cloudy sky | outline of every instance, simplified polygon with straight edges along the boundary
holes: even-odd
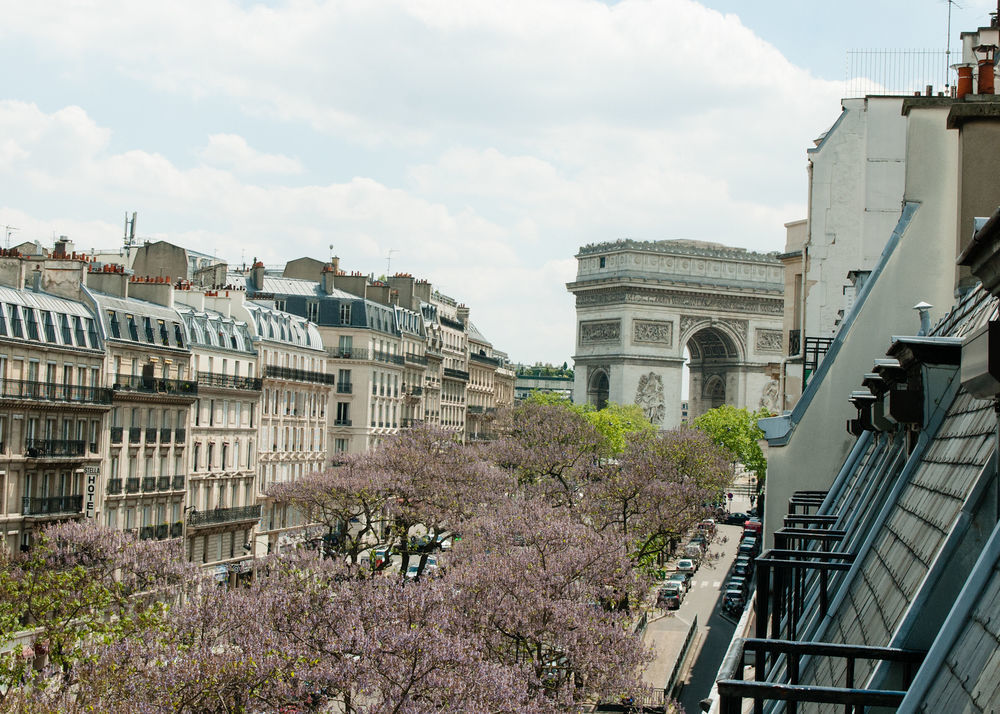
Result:
[[[305,255],[327,259],[331,244],[344,269],[383,274],[391,252],[391,270],[413,273],[469,305],[478,328],[516,361],[572,361],[574,305],[564,286],[575,275],[574,253],[586,243],[618,239],[698,238],[765,251],[782,249],[785,222],[805,216],[805,148],[836,119],[845,86],[845,50],[860,47],[945,49],[947,0],[868,1],[664,0],[295,0],[251,3],[234,0],[177,0],[158,4],[121,0],[0,1],[0,226],[15,226],[14,242],[69,235],[79,248],[120,246],[124,213],[137,210],[140,237],[168,240],[239,263],[257,257],[269,265]],[[989,0],[963,0],[952,16],[952,35],[988,22]]]

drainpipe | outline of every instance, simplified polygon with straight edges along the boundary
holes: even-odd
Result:
[[[808,191],[807,200],[807,236],[802,248],[802,269],[800,291],[800,311],[798,328],[800,336],[799,344],[797,353],[783,358],[780,363],[780,381],[779,390],[781,403],[779,413],[784,414],[787,400],[786,387],[786,375],[788,362],[795,359],[804,359],[806,307],[806,289],[808,284],[809,248],[811,241],[812,224],[813,174],[814,164],[810,158],[807,162]],[[803,366],[803,389],[804,387],[804,364]]]

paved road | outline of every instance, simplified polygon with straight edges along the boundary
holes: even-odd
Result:
[[[702,566],[696,574],[694,586],[680,611],[690,608],[682,617],[690,617],[697,613],[699,624],[699,640],[696,644],[695,660],[681,692],[680,701],[689,714],[700,712],[699,702],[708,696],[735,630],[735,622],[720,615],[721,590],[733,561],[742,532],[742,526],[719,525],[717,536],[709,551],[721,553],[721,557],[718,561]],[[741,494],[735,491],[732,511],[745,511],[749,509],[749,501]],[[721,542],[724,536],[727,542]]]

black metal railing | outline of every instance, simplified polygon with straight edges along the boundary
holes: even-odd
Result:
[[[804,346],[804,371],[807,377],[811,375],[815,371],[832,344],[834,338],[819,338],[806,336]]]
[[[156,477],[143,477],[142,482],[142,488],[143,492],[152,492],[156,491]]]
[[[22,515],[29,516],[63,514],[78,513],[82,511],[83,501],[83,495],[75,495],[71,496],[41,497],[22,497]]]
[[[138,443],[141,441],[142,431],[140,427],[129,427],[129,443]]]
[[[186,428],[176,428],[174,431],[174,442],[178,444],[183,445],[186,439]]]
[[[403,356],[376,350],[373,353],[373,360],[381,362],[402,365],[404,364],[404,360]]]
[[[427,357],[413,353],[406,353],[404,356],[404,361],[422,365],[427,365]]]
[[[337,382],[337,392],[343,394],[352,394],[352,382]]]
[[[356,348],[348,349],[332,348],[327,352],[330,357],[338,359],[345,359],[365,361],[370,360],[369,350],[366,348]]]
[[[444,376],[467,381],[469,377],[469,373],[467,371],[445,367],[443,370]]]
[[[116,374],[112,388],[115,392],[138,392],[154,394],[163,394],[175,396],[188,396],[193,397],[197,396],[198,383],[194,380],[163,379],[150,376]]]
[[[169,525],[165,523],[156,526],[156,538],[160,540],[167,538],[169,533]]]
[[[334,419],[334,426],[352,426],[352,419]]]
[[[172,482],[173,490],[181,490],[185,488],[185,475],[174,475]]]
[[[192,510],[189,515],[188,522],[189,527],[218,524],[239,521],[260,519],[261,505],[257,505],[228,508],[217,508],[212,510],[202,511]]]
[[[198,372],[197,377],[197,381],[199,385],[204,386],[243,390],[260,391],[262,387],[262,379],[243,376],[239,376],[209,373]]]
[[[264,377],[272,379],[283,379],[321,384],[336,384],[336,375],[331,373],[322,373],[313,371],[267,365],[265,368]]]
[[[412,396],[420,396],[423,392],[423,388],[420,386],[410,386],[407,390],[403,390],[408,393]]]
[[[497,358],[481,355],[474,353],[470,353],[470,360],[495,367],[500,367],[500,360]]]
[[[443,315],[439,315],[439,322],[443,325],[450,327],[457,330],[464,331],[465,325],[463,321],[452,319]]]
[[[183,533],[183,521],[178,521],[170,525],[170,537],[173,538],[180,537]]]
[[[138,493],[140,489],[140,478],[126,478],[126,493]]]
[[[145,441],[148,443],[155,443],[157,439],[157,429],[153,427],[147,427],[145,430]]]
[[[167,491],[171,490],[171,480],[170,476],[160,476],[157,481],[157,491]]]
[[[165,427],[160,429],[159,439],[161,443],[166,444],[171,442],[172,429],[168,427]]]
[[[15,399],[25,399],[90,404],[110,404],[112,400],[112,393],[110,389],[101,387],[84,386],[25,380],[4,380],[0,385],[0,398]]]
[[[140,539],[144,540],[151,539],[155,538],[155,526],[143,526],[140,530]]]
[[[123,480],[120,478],[113,478],[108,480],[107,491],[108,494],[112,495],[121,494],[123,487]]]
[[[110,437],[111,443],[115,444],[119,444],[122,442],[123,434],[123,427],[119,426],[111,426],[110,429]]]
[[[73,457],[79,457],[85,455],[86,442],[82,440],[66,440],[48,439],[26,438],[25,443],[25,457],[30,458]]]
[[[467,407],[467,412],[470,414],[484,414],[484,407],[480,406],[473,406],[471,405]]]

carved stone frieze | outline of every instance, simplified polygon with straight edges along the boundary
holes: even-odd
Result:
[[[755,330],[755,349],[759,352],[769,352],[782,353],[783,334],[781,330],[765,329],[759,328]]]
[[[659,305],[673,307],[780,316],[783,312],[783,299],[779,297],[774,298],[755,296],[736,296],[666,290],[642,290],[617,288],[604,291],[590,291],[578,294],[576,300],[577,307],[583,307],[628,304],[645,305]]]
[[[580,344],[607,343],[616,343],[620,342],[621,330],[621,321],[617,319],[613,320],[601,320],[585,321],[580,323]]]
[[[669,347],[673,345],[673,323],[668,321],[641,320],[637,319],[633,321],[633,341],[636,343],[657,344]]]

